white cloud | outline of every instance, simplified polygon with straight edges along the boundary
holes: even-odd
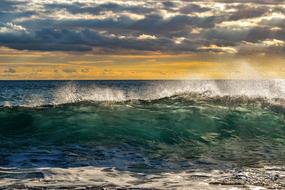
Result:
[[[285,42],[280,40],[274,39],[267,39],[261,42],[261,43],[266,46],[284,46],[285,44]]]
[[[120,15],[129,17],[130,18],[133,20],[141,20],[145,18],[145,16],[140,14],[131,13],[127,12],[124,12],[121,14]]]
[[[26,28],[22,27],[24,26],[17,25],[13,23],[9,23],[11,22],[7,23],[2,27],[0,27],[0,33],[13,33],[22,32],[26,32]]]
[[[198,49],[202,50],[206,50],[215,52],[220,53],[226,53],[233,54],[237,53],[237,50],[233,47],[224,47],[218,46],[214,44],[213,44],[209,46],[205,46]]]
[[[191,33],[192,34],[200,34],[202,30],[202,28],[192,28]]]
[[[232,30],[241,30],[253,28],[255,27],[273,24],[277,24],[281,23],[285,21],[285,16],[283,13],[277,12],[272,12],[274,13],[269,13],[260,17],[245,19],[236,20],[232,21],[228,21],[226,20],[220,23],[216,24],[216,27],[219,28],[224,28]]]
[[[258,22],[261,20],[257,19],[240,19],[242,20],[230,21],[224,21],[215,25],[217,26],[215,27],[220,28],[225,28],[233,30],[237,30],[247,28],[245,29],[252,28],[258,26]]]
[[[155,40],[158,38],[154,35],[141,34],[140,37],[139,35],[137,39],[142,40]]]
[[[275,39],[265,39],[267,40],[260,41],[256,43],[253,43],[244,41],[243,44],[247,46],[251,46],[257,48],[272,47],[281,47],[285,45],[285,42],[281,40]]]
[[[183,37],[176,37],[178,38],[174,38],[174,43],[176,44],[180,44],[187,38]]]

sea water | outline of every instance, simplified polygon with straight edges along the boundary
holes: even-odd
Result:
[[[103,187],[110,188],[121,187],[190,189],[219,189],[231,187],[242,188],[285,188],[285,80],[193,80],[189,81],[0,81],[0,186],[7,188],[26,188],[30,187],[47,188]]]

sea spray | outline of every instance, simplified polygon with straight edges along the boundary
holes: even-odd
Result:
[[[233,99],[242,97],[250,99],[254,99],[259,98],[269,102],[282,102],[285,96],[285,80],[278,80],[204,80],[182,81],[125,81],[122,85],[120,81],[72,81],[74,82],[68,81],[40,82],[42,86],[33,82],[23,84],[15,82],[11,82],[7,85],[0,83],[2,89],[0,92],[0,100],[2,100],[2,106],[8,102],[13,106],[36,107],[48,105],[56,105],[80,102],[84,101],[99,102],[120,102],[136,100],[143,100],[147,101],[156,100],[164,98],[182,95],[190,97],[195,94],[205,98],[222,97],[232,97]],[[13,91],[4,90],[10,87],[9,84],[15,88]],[[23,88],[27,85],[29,88],[25,89]]]

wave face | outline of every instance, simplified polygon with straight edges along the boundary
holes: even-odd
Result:
[[[0,82],[0,99],[2,103],[0,110],[0,167],[33,168],[74,168],[87,166],[115,168],[122,171],[143,172],[182,171],[201,167],[221,170],[230,167],[258,167],[268,164],[285,166],[285,125],[283,104],[285,81],[278,80],[274,81],[96,81],[59,82],[55,81],[29,82]]]

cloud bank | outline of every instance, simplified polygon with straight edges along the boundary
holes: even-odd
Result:
[[[188,1],[184,0],[166,1],[102,0],[98,1],[88,0],[51,0],[47,1],[41,0],[1,0],[0,5],[0,46],[20,50],[52,51],[93,52],[113,53],[132,52],[194,53],[227,54],[245,55],[259,53],[284,55],[285,51],[285,3],[279,0],[198,0]]]

